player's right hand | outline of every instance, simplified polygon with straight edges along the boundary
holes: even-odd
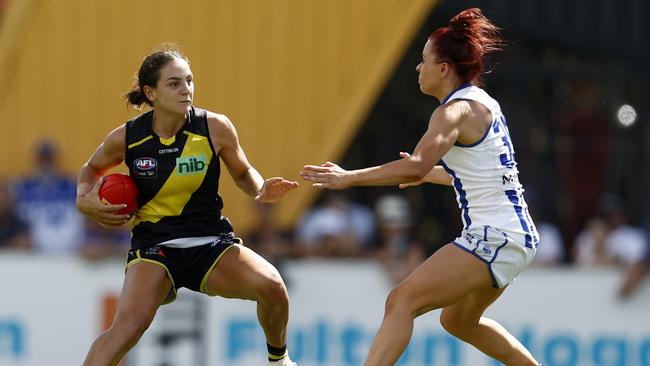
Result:
[[[126,204],[105,204],[101,202],[98,194],[103,178],[100,177],[88,193],[81,195],[77,195],[76,204],[80,212],[94,220],[102,226],[109,228],[115,228],[121,226],[129,220],[130,215],[119,215],[115,213],[126,206]]]

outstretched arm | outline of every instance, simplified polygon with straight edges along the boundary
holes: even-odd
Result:
[[[464,111],[454,104],[440,106],[435,110],[430,119],[428,129],[415,148],[412,155],[378,166],[349,171],[343,169],[337,165],[330,162],[325,163],[319,166],[313,165],[306,165],[300,173],[304,179],[312,182],[315,188],[342,189],[352,186],[380,186],[401,184],[420,181],[433,169],[435,165],[452,146],[458,137],[460,125]]]
[[[239,142],[236,130],[233,124],[226,116],[210,112],[208,114],[208,124],[210,132],[210,136],[216,150],[223,161],[237,186],[248,195],[254,197],[256,201],[263,202],[278,202],[289,191],[294,189],[298,186],[297,182],[287,180],[281,177],[274,177],[264,180],[260,173],[250,164]]]
[[[125,204],[111,205],[103,204],[99,198],[98,192],[102,182],[100,177],[109,169],[119,164],[124,160],[125,142],[125,124],[109,133],[105,140],[96,150],[87,162],[81,167],[77,184],[77,206],[79,211],[106,227],[117,227],[127,222],[130,216],[128,215],[119,215],[114,212],[127,206]]]
[[[443,185],[451,186],[453,183],[453,178],[446,172],[442,166],[434,166],[423,178],[417,181],[407,183],[403,183],[399,184],[399,188],[402,189],[412,186],[416,186],[425,183],[429,183]],[[400,152],[400,157],[407,158],[411,155],[406,152]]]

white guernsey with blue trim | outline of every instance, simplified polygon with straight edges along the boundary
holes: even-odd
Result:
[[[454,241],[456,245],[478,257],[487,264],[495,287],[504,287],[533,260],[538,242],[538,234],[531,218],[523,195],[524,190],[518,179],[518,170],[513,147],[505,118],[498,103],[482,89],[465,83],[443,100],[442,105],[457,100],[470,100],[480,103],[491,111],[492,121],[481,140],[469,145],[455,144],[442,158],[441,163],[444,168],[453,178],[453,185],[461,211],[464,227],[462,235]]]

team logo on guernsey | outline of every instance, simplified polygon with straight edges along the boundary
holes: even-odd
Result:
[[[157,175],[157,167],[158,163],[157,160],[149,157],[142,157],[134,160],[133,165],[133,175],[137,177],[150,178],[155,178]]]
[[[176,165],[177,173],[180,175],[201,174],[207,167],[206,157],[202,155],[196,156],[189,156],[176,158]]]

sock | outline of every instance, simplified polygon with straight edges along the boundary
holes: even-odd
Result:
[[[268,356],[268,360],[271,361],[276,361],[280,360],[284,358],[288,355],[287,350],[286,344],[282,347],[278,348],[272,346],[267,343]]]

